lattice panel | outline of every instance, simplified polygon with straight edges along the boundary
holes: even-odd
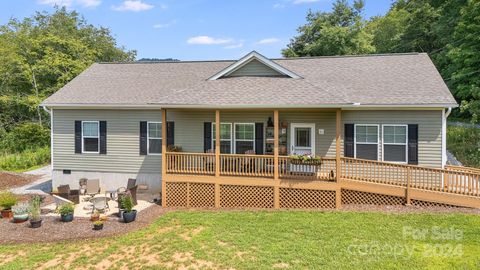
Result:
[[[166,203],[168,207],[186,207],[187,205],[187,183],[168,183],[167,181],[166,186]]]
[[[306,189],[302,189],[280,188],[280,207],[283,208],[335,208],[335,191],[315,190]]]
[[[220,206],[230,208],[273,208],[274,204],[274,188],[272,187],[251,186],[231,185],[220,185]]]
[[[193,183],[189,183],[189,207],[215,207],[215,184]]]
[[[437,207],[454,208],[458,208],[458,206],[451,205],[447,204],[440,203],[427,201],[417,200],[412,199],[411,202],[412,205],[424,207]]]
[[[379,205],[401,205],[405,204],[405,197],[399,197],[380,194],[365,192],[356,191],[352,190],[342,189],[341,196],[342,204],[356,204]]]

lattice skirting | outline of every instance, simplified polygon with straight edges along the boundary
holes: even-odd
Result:
[[[168,207],[186,207],[187,205],[187,183],[168,183],[167,181],[166,186],[166,203]]]
[[[342,204],[355,204],[378,205],[401,205],[405,204],[405,198],[403,197],[392,196],[380,194],[365,192],[356,191],[352,190],[342,189],[341,196]]]
[[[280,188],[280,208],[335,208],[335,200],[336,196],[335,191],[316,190],[304,189]]]
[[[228,208],[274,208],[274,187],[253,186],[231,185],[220,185],[220,206]]]
[[[458,208],[459,206],[452,205],[441,203],[427,201],[419,200],[412,199],[411,202],[412,205],[424,207],[439,207],[454,208]]]
[[[193,183],[189,183],[189,207],[215,207],[215,184]]]

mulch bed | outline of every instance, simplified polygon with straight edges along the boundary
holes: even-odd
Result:
[[[72,222],[66,223],[60,221],[59,217],[44,217],[41,228],[31,229],[29,221],[19,224],[15,224],[8,220],[0,219],[0,244],[39,243],[63,241],[78,239],[84,239],[114,236],[123,234],[143,228],[149,225],[160,216],[167,211],[158,205],[153,205],[148,208],[138,213],[136,221],[127,224],[114,218],[111,218],[105,222],[103,230],[96,231],[92,229],[93,227],[92,222],[86,218],[75,218]]]
[[[41,176],[35,175],[31,175],[18,173],[6,172],[0,172],[0,190],[23,186],[31,183],[38,179]]]

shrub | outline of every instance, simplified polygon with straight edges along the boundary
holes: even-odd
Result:
[[[19,153],[29,149],[34,149],[47,146],[50,144],[50,130],[36,123],[27,122],[19,125],[15,127],[9,132],[4,135],[0,144],[0,148],[3,152],[10,153]]]
[[[16,204],[18,200],[17,198],[12,192],[8,191],[3,191],[1,192],[0,193],[0,208],[1,206],[3,210],[9,210]]]
[[[58,213],[63,216],[71,214],[75,213],[74,212],[74,205],[70,203],[67,203],[62,205],[57,209],[57,213]]]
[[[95,221],[92,223],[97,226],[99,226],[105,223],[103,222],[105,221],[99,220]]]
[[[41,218],[41,207],[42,198],[38,195],[33,195],[29,202],[29,213],[31,220],[36,221],[40,220]]]
[[[480,167],[480,129],[476,128],[465,127],[459,126],[449,126],[447,134],[447,147],[450,152],[461,162],[466,166],[475,167]]]
[[[132,196],[123,196],[121,200],[121,206],[125,211],[126,212],[132,212],[133,208],[133,201],[131,197]]]
[[[38,148],[34,150],[27,150],[21,153],[13,154],[6,154],[0,155],[0,170],[13,171],[25,170],[31,168],[35,166],[46,164],[50,161],[50,147],[44,147],[42,148]]]

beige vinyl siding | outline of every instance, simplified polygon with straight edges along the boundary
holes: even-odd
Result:
[[[276,71],[257,60],[256,61],[255,59],[242,66],[233,72],[227,75],[228,76],[232,77],[245,76],[282,76],[282,74]]]
[[[146,173],[161,173],[161,156],[144,156],[139,154],[139,126],[140,121],[161,121],[161,112],[152,110],[89,110],[54,110],[53,150],[53,161],[54,170],[61,170],[65,169],[86,171],[105,172]],[[105,120],[107,123],[107,155],[93,154],[74,154],[74,124],[75,120]]]
[[[419,165],[438,168],[442,167],[442,110],[429,110],[415,111],[405,110],[403,111],[343,111],[342,116],[343,124],[349,123],[352,124],[379,124],[379,149],[378,156],[380,161],[382,158],[382,125],[393,124],[418,124],[418,133]],[[342,139],[344,134],[344,125],[342,125]],[[343,142],[342,144],[342,156],[343,154]]]

